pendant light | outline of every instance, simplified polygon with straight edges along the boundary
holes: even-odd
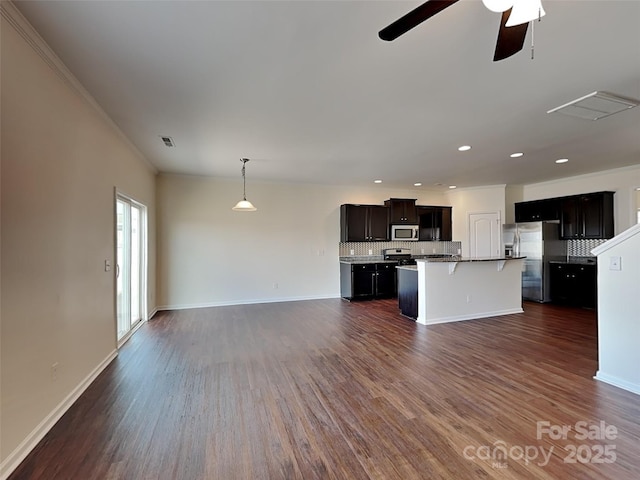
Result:
[[[245,158],[241,158],[240,160],[243,164],[241,172],[242,172],[243,182],[243,200],[239,201],[231,210],[238,211],[246,211],[244,212],[252,211],[256,211],[257,209],[251,202],[246,199],[246,183],[245,170],[245,166],[249,159]]]

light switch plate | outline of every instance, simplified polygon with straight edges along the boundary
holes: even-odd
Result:
[[[621,265],[621,257],[619,256],[611,256],[609,259],[609,270],[619,271],[622,270]]]

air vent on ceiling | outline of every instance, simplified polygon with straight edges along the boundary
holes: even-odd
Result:
[[[547,111],[547,113],[561,113],[567,115],[590,120],[595,120],[606,117],[637,106],[640,104],[640,100],[630,98],[621,96],[607,92],[602,92],[596,91],[568,103]]]
[[[170,147],[175,147],[175,144],[172,138],[168,136],[160,136],[160,137],[165,145],[165,146]]]

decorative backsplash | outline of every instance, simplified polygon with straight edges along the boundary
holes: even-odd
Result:
[[[602,244],[608,240],[602,239],[581,239],[577,240],[567,240],[567,255],[571,257],[592,257],[594,256],[591,252],[592,249]]]
[[[339,257],[358,256],[383,256],[383,249],[396,248],[410,248],[412,255],[431,254],[460,254],[461,242],[457,241],[390,241],[388,242],[343,242],[339,243]],[[371,255],[368,251],[371,250]]]

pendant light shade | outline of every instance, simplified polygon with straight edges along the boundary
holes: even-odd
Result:
[[[241,172],[242,172],[243,182],[243,200],[239,201],[231,210],[238,211],[243,211],[247,212],[252,211],[256,211],[257,209],[251,202],[246,199],[246,185],[245,166],[249,159],[245,158],[239,159],[243,164]]]

